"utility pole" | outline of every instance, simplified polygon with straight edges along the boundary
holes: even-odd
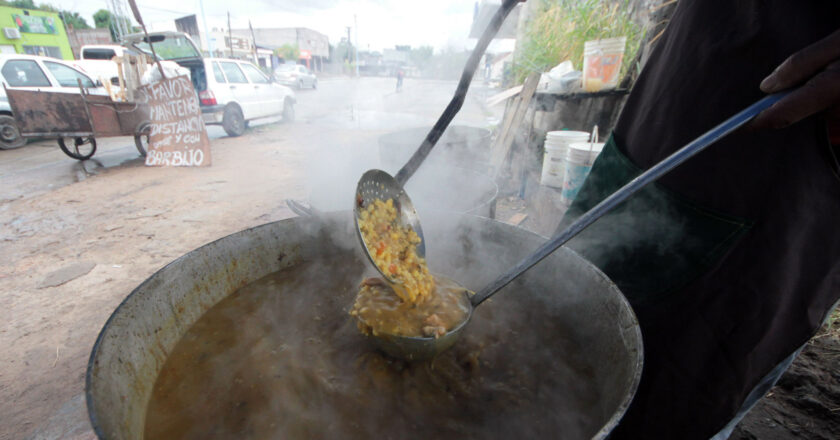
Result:
[[[253,28],[250,19],[248,23],[250,31],[252,37],[253,53],[253,62],[259,66],[259,62],[257,54],[257,48],[255,36]]]
[[[230,49],[230,57],[234,59],[233,48],[233,44],[231,28],[230,21],[230,14],[228,10],[227,14],[228,28],[228,35],[229,33],[228,40],[228,45]]]
[[[205,39],[207,43],[207,48],[209,57],[214,57],[213,50],[213,45],[211,40],[211,36],[208,30],[206,16],[204,10],[203,4],[203,0],[199,0],[199,4],[201,11],[203,26],[204,27]]]
[[[351,57],[350,54],[350,48],[352,47],[351,32],[351,28],[352,27],[348,26],[346,27],[347,33],[347,43],[348,47],[347,52],[345,56],[349,64],[349,62]]]
[[[356,40],[354,46],[353,44],[354,49],[355,71],[355,76],[358,77],[359,75],[359,70],[358,47],[358,24],[356,14],[354,14],[354,23]]]

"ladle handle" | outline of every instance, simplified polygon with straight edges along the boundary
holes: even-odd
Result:
[[[715,142],[741,126],[791,92],[786,91],[766,96],[694,140],[632,180],[582,215],[558,235],[548,241],[535,252],[506,273],[498,278],[471,298],[473,306],[477,306],[572,238],[596,220],[643,187],[657,179]]]
[[[504,0],[501,6],[491,20],[477,43],[464,68],[454,96],[420,146],[405,165],[395,174],[395,179],[401,188],[407,181],[416,171],[429,154],[463,104],[467,92],[481,58],[489,44],[495,36],[508,15],[521,0]]]

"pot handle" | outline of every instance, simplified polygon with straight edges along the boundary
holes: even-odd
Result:
[[[292,199],[286,199],[285,201],[288,208],[296,214],[301,217],[314,217],[318,215],[318,212],[312,207]]]

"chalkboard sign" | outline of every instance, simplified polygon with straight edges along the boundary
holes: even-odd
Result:
[[[211,165],[209,141],[199,105],[199,101],[190,79],[186,76],[172,77],[140,88],[138,96],[141,101],[145,99],[149,104],[151,131],[145,165],[150,166],[207,166]]]

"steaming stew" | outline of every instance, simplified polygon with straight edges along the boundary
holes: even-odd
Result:
[[[460,324],[467,318],[470,307],[464,288],[451,280],[436,277],[434,290],[418,302],[404,302],[393,287],[382,278],[369,278],[363,281],[350,314],[358,318],[358,327],[363,333],[376,335],[381,334],[416,337],[423,336],[436,338],[442,336]]]
[[[438,439],[589,438],[599,430],[602,409],[581,347],[568,337],[562,313],[543,295],[523,289],[514,297],[501,297],[482,306],[458,343],[431,362],[407,363],[388,358],[372,348],[347,314],[366,266],[354,254],[330,249],[330,258],[319,258],[262,278],[230,295],[206,312],[182,337],[167,358],[154,385],[146,413],[145,439],[200,439],[339,438],[344,439],[433,438]]]
[[[427,267],[424,259],[417,254],[416,247],[421,243],[421,239],[411,227],[402,224],[399,220],[393,199],[383,200],[375,199],[361,210],[359,217],[359,226],[362,236],[370,251],[373,261],[379,268],[381,272],[386,273],[401,284],[401,288],[396,291],[405,303],[417,303],[429,296],[434,289],[434,279]]]

